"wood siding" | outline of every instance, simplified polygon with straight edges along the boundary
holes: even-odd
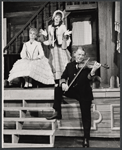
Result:
[[[52,108],[53,104],[53,99],[54,97],[52,88],[48,88],[47,89],[43,89],[21,90],[12,90],[6,89],[4,92],[4,98],[3,105],[4,115],[5,119],[9,117],[10,118],[20,118],[31,117],[32,121],[33,122],[33,118],[44,118],[51,115],[53,112]],[[114,89],[95,89],[93,90],[94,98],[91,109],[92,114],[92,118],[91,137],[104,137],[111,138],[120,137],[120,90],[121,89],[118,88]],[[57,127],[56,136],[83,136],[82,123],[81,119],[81,115],[79,107],[79,103],[74,99],[71,99],[65,98],[62,104],[62,112],[63,118],[62,120],[57,122]],[[31,129],[35,128],[39,129],[45,129],[43,130],[50,128],[50,124],[48,123],[39,126],[38,121],[35,125],[35,123],[28,123],[25,122],[23,127],[27,129],[27,128]],[[4,127],[6,127],[6,129],[15,128],[15,124],[11,121],[9,119],[9,123],[4,123]]]
[[[102,64],[107,64],[111,67],[110,68],[109,70],[105,70],[104,68],[101,68],[101,73],[102,81],[109,84],[110,78],[113,75],[117,75],[117,69],[114,63],[115,44],[115,38],[114,21],[114,3],[112,2],[98,2],[98,19],[99,37],[99,44],[100,62]]]

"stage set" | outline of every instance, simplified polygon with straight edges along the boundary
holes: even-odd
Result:
[[[81,1],[77,2],[3,2],[4,13],[3,18],[4,31],[3,35],[3,39],[4,81],[2,108],[3,113],[2,120],[2,128],[3,126],[2,135],[3,136],[2,143],[2,147],[7,148],[18,147],[54,147],[55,138],[56,136],[73,137],[82,137],[83,135],[80,108],[77,100],[63,97],[62,104],[62,120],[52,119],[54,120],[48,120],[45,118],[51,116],[54,110],[52,109],[54,98],[54,85],[46,86],[36,85],[32,88],[24,89],[20,80],[16,80],[10,85],[7,80],[10,71],[13,65],[20,57],[20,52],[22,48],[22,43],[28,40],[28,30],[30,25],[36,27],[37,29],[42,28],[46,30],[51,21],[52,15],[55,10],[62,10],[64,13],[64,22],[68,30],[72,30],[71,43],[68,48],[69,52],[72,54],[79,45],[84,47],[87,54],[91,61],[97,61],[102,64],[106,64],[110,67],[107,69],[101,67],[97,73],[100,78],[99,82],[94,81],[92,85],[94,98],[91,108],[92,116],[92,120],[91,137],[112,138],[120,138],[120,63],[120,3],[118,2],[103,1],[97,2],[86,2]],[[40,138],[39,142],[35,141],[29,144],[28,139],[35,139],[32,137],[36,137]],[[45,53],[48,59],[49,54]],[[73,31],[77,30],[77,34]]]

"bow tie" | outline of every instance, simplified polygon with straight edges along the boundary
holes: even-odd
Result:
[[[79,70],[84,64],[83,60],[81,63],[80,61],[80,63],[75,61],[76,70],[77,68]]]

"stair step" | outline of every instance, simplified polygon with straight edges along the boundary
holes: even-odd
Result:
[[[57,119],[49,120],[45,119],[47,118],[4,118],[4,121],[22,121],[29,122],[27,121],[38,122],[38,121],[45,122],[55,122],[56,120]]]
[[[54,88],[46,88],[36,89],[38,88],[34,89],[35,88],[31,89],[25,89],[27,90],[23,89],[12,89],[8,88],[10,89],[5,89],[4,92],[4,99],[7,100],[18,100],[16,99],[20,100],[24,99],[25,100],[43,100],[41,101],[50,100],[54,100]]]
[[[55,145],[53,144],[32,144],[18,143],[14,143],[16,144],[10,143],[4,143],[3,148],[17,148],[17,147],[21,148],[28,147],[52,147]]]
[[[54,135],[55,131],[56,130],[4,130],[3,133],[5,135],[12,135],[10,134],[18,135],[16,134],[21,135]]]
[[[51,107],[4,107],[4,110],[7,111],[15,111],[24,110],[37,111],[44,111],[42,110],[49,111],[53,111],[55,110]]]
[[[44,101],[48,100],[49,101],[53,101],[54,99],[54,88],[49,88],[49,87],[47,88],[40,88],[36,89],[38,88],[29,89],[27,90],[19,88],[5,88],[4,93],[4,100],[11,100],[9,101],[14,100],[40,100]],[[112,88],[114,89],[108,88],[105,88],[101,89],[93,89],[93,92],[94,98],[109,97],[120,97],[120,88]]]

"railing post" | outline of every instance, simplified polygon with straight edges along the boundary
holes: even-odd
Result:
[[[11,38],[11,23],[9,23],[8,26],[8,41],[6,42],[9,42]]]
[[[29,29],[31,26],[31,21],[30,23],[29,26],[30,24]]]
[[[39,28],[39,18],[37,14],[36,23],[36,27],[38,31]]]
[[[58,2],[56,2],[56,9],[58,10],[59,9]]]
[[[63,10],[65,10],[67,2],[63,2]]]
[[[23,29],[22,36],[22,42],[20,43],[23,43],[25,39],[24,35],[24,31]]]
[[[16,37],[15,45],[16,44],[15,48],[14,52],[15,51],[16,54],[18,51],[17,39]]]
[[[29,34],[30,26],[28,26],[27,31],[27,37],[29,37]],[[27,40],[30,38],[26,39]]]
[[[42,29],[44,29],[44,10],[43,8],[42,15]]]
[[[58,9],[60,9],[60,2],[58,2]]]
[[[49,2],[49,18],[51,15],[51,2]]]
[[[52,15],[54,10],[53,9],[53,3],[51,1],[50,5],[51,9],[51,15]]]
[[[72,2],[72,5],[75,5],[75,2]]]
[[[10,53],[11,46],[9,44],[8,51],[7,51],[9,55]]]
[[[44,22],[44,29],[45,27],[46,14],[46,11],[45,6],[43,10],[44,14],[43,12],[44,18],[43,17]]]

